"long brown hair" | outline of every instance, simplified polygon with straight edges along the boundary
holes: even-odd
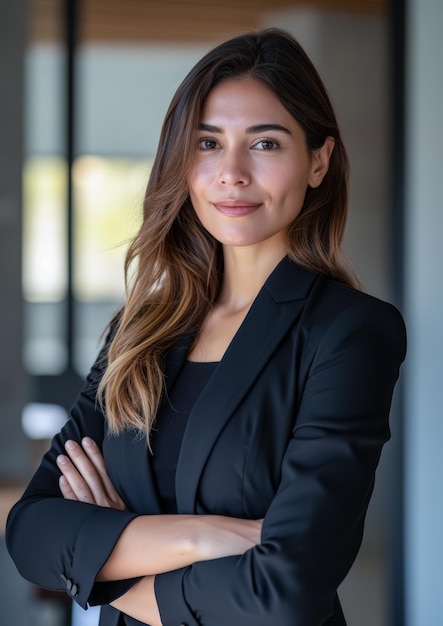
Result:
[[[348,193],[348,161],[329,96],[318,73],[302,48],[289,34],[277,29],[269,29],[239,36],[222,43],[207,53],[193,68],[178,88],[168,109],[160,136],[159,147],[144,199],[142,227],[128,250],[125,265],[127,299],[116,324],[117,328],[109,349],[107,366],[97,395],[105,407],[111,431],[117,433],[128,427],[149,434],[164,393],[164,355],[181,334],[196,333],[219,291],[223,266],[221,246],[202,226],[196,216],[189,198],[187,178],[196,151],[195,134],[206,98],[213,87],[221,81],[241,77],[250,77],[263,81],[275,94],[304,130],[308,148],[314,150],[322,146],[327,137],[333,137],[335,144],[328,172],[319,187],[308,189],[302,210],[289,228],[289,256],[299,264],[353,286],[358,285],[341,260],[340,245],[346,221]]]

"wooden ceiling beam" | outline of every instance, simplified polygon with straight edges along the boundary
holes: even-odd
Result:
[[[259,27],[263,22],[263,14],[285,8],[301,6],[331,11],[340,11],[356,13],[383,13],[387,11],[387,0],[80,0],[80,36],[82,41],[94,42],[147,42],[168,41],[187,42],[216,41],[232,34]],[[63,26],[62,3],[58,0],[30,0],[29,37],[31,41],[56,41],[62,39]]]

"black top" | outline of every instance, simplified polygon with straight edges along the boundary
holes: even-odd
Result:
[[[217,366],[217,362],[198,362],[186,361],[174,386],[169,393],[168,399],[158,414],[151,438],[151,442],[153,454],[151,461],[159,499],[162,509],[162,513],[169,514],[177,512],[175,483],[175,474],[182,441],[190,413],[203,389]],[[125,615],[124,620],[125,626],[143,626],[142,622]]]
[[[153,454],[151,461],[159,498],[163,513],[177,513],[175,482],[175,474],[181,446],[189,415],[206,384],[217,366],[217,362],[198,362],[186,361],[176,382],[169,394],[168,400],[159,412],[155,424],[151,441]]]

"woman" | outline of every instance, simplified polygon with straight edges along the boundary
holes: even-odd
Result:
[[[125,305],[110,325],[109,336],[63,431],[57,435],[25,493],[9,515],[7,545],[22,575],[40,586],[66,590],[82,606],[103,604],[101,623],[204,626],[345,624],[336,591],[357,555],[382,444],[389,438],[388,416],[393,388],[405,353],[405,332],[400,314],[391,306],[361,292],[339,256],[347,209],[347,158],[328,95],[314,67],[294,39],[275,29],[239,36],[212,49],[191,71],[176,92],[166,117],[157,155],[145,197],[143,224],[127,255],[126,272],[134,267]]]

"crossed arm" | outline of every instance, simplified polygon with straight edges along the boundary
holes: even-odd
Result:
[[[154,590],[155,575],[188,566],[196,562],[240,554],[260,543],[261,520],[249,520],[213,515],[145,515],[134,518],[122,532],[111,554],[97,576],[96,581],[109,581],[137,577],[142,577],[131,589],[111,603],[113,607],[151,626],[162,626]],[[90,438],[86,437],[79,443],[68,439],[65,446],[66,454],[57,456],[57,465],[62,474],[59,481],[60,488],[64,498],[119,510],[126,510],[126,506],[115,489],[107,473],[103,457],[97,444]]]
[[[95,384],[99,374],[95,368],[66,428],[57,436],[23,496],[11,512],[7,529],[7,546],[24,578],[51,589],[62,589],[61,578],[75,581],[79,604],[105,604],[116,595],[99,581],[117,581],[115,591],[126,588],[119,581],[140,577],[140,581],[111,604],[117,609],[151,626],[160,626],[159,605],[164,623],[243,625],[245,619],[258,624],[277,623],[290,626],[296,622],[317,626],[326,620],[333,610],[335,591],[351,565],[360,545],[363,521],[381,448],[389,436],[388,417],[392,391],[404,353],[404,332],[397,313],[372,301],[359,302],[335,319],[315,349],[293,433],[281,463],[281,480],[263,523],[216,516],[141,516],[124,510],[124,504],[108,478],[99,447],[83,438],[86,433],[96,441],[102,441],[104,418],[95,406]],[[58,469],[64,474],[59,485],[65,500],[59,498]],[[255,458],[251,456],[249,470],[253,472]],[[103,541],[95,541],[97,533],[103,533]],[[73,448],[63,446],[74,439]]]

